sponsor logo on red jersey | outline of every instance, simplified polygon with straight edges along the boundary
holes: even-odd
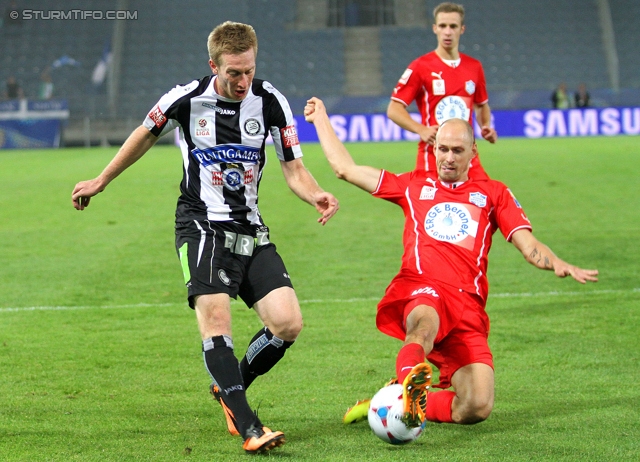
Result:
[[[430,237],[439,241],[446,242],[460,246],[470,250],[474,248],[480,217],[480,209],[470,204],[466,204],[449,202],[444,202],[433,206],[427,213],[425,220],[424,227],[426,232]]]
[[[437,191],[437,188],[433,187],[425,186],[423,186],[419,199],[420,200],[433,200]]]
[[[159,107],[159,105],[156,105],[149,113],[148,115],[150,119],[154,121],[156,127],[161,128],[162,126],[166,121],[167,120],[164,114]]]
[[[411,296],[413,296],[421,294],[425,294],[430,295],[436,298],[440,298],[437,292],[431,287],[430,286],[426,286],[415,290],[412,292]]]
[[[445,95],[446,93],[445,81],[442,79],[434,79],[432,82],[433,91],[433,95]]]
[[[412,74],[413,70],[408,68],[403,72],[403,73],[399,80],[398,84],[404,85],[407,83]]]
[[[299,141],[296,129],[294,125],[290,125],[285,127],[280,130],[283,141],[284,148],[290,148],[293,146],[299,145]]]
[[[469,202],[470,202],[477,206],[482,208],[486,206],[487,200],[487,196],[481,193],[477,192],[474,192],[469,194]]]
[[[519,202],[516,198],[515,196],[509,188],[507,188],[507,190],[512,197],[515,204],[518,208],[522,208]]]
[[[465,88],[466,92],[470,95],[473,95],[475,92],[476,86],[474,81],[470,80],[465,82]]]

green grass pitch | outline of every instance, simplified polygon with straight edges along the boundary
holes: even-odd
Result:
[[[584,286],[531,267],[498,233],[490,257],[491,294],[487,306],[492,322],[491,343],[496,365],[496,404],[490,419],[476,426],[430,425],[416,442],[396,448],[374,438],[366,423],[344,427],[341,414],[357,399],[370,396],[394,374],[394,360],[401,343],[378,332],[374,323],[375,305],[400,265],[402,214],[399,207],[374,198],[334,177],[316,144],[304,145],[304,162],[322,186],[340,198],[341,210],[324,228],[316,223],[316,210],[298,200],[287,188],[272,149],[261,187],[260,208],[292,276],[305,317],[305,330],[280,364],[248,390],[249,399],[267,425],[286,433],[288,443],[268,456],[281,461],[432,461],[615,461],[640,459],[640,336],[640,211],[639,137],[530,139],[501,139],[494,146],[482,141],[478,147],[487,172],[509,185],[531,218],[535,234],[565,260],[580,266],[600,269],[600,283]],[[239,439],[228,436],[221,408],[210,399],[195,319],[186,302],[181,272],[173,241],[173,220],[182,163],[177,148],[158,146],[116,180],[81,213],[72,208],[70,194],[75,182],[96,176],[116,152],[116,148],[0,151],[0,461],[247,461]],[[416,148],[413,143],[349,144],[356,161],[401,173],[413,167]],[[234,335],[238,357],[259,327],[257,317],[241,303],[233,303]]]

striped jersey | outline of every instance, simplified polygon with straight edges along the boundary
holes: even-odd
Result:
[[[419,280],[423,278],[439,281],[477,295],[486,301],[488,290],[487,270],[488,266],[488,254],[491,246],[493,234],[499,229],[509,242],[514,232],[521,229],[531,230],[531,224],[515,197],[503,183],[493,180],[469,180],[454,188],[442,184],[433,173],[422,170],[397,175],[383,171],[373,195],[402,206],[405,217],[403,240],[404,249],[401,272],[411,279]]]
[[[265,143],[268,135],[272,136],[277,157],[282,161],[290,161],[302,156],[292,113],[287,99],[267,81],[254,79],[246,97],[242,101],[231,100],[216,93],[214,83],[217,77],[211,75],[187,84],[177,86],[164,95],[146,117],[143,124],[153,135],[160,136],[178,127],[183,163],[183,175],[176,212],[176,222],[184,222],[192,220],[230,221],[245,225],[264,226],[258,207],[258,191],[263,169],[266,163]]]

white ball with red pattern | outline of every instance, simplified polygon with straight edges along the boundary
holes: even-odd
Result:
[[[380,389],[371,400],[368,413],[368,422],[374,434],[385,442],[396,445],[408,443],[415,440],[423,431],[426,424],[426,420],[420,427],[413,428],[409,428],[403,423],[401,419],[404,413],[404,407],[402,397],[402,385],[398,384],[393,384]]]

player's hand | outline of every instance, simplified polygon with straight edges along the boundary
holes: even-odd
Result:
[[[419,135],[422,141],[426,142],[426,143],[431,145],[435,145],[436,134],[439,127],[438,125],[433,125],[431,126],[424,126],[424,128],[420,130]]]
[[[584,284],[587,282],[598,282],[598,270],[583,269],[569,264],[565,262],[554,263],[554,271],[557,276],[562,278],[570,276],[578,282]]]
[[[75,209],[82,210],[89,205],[90,198],[96,195],[104,190],[104,187],[98,179],[92,179],[94,180],[83,181],[76,184],[72,193],[72,202]]]
[[[316,119],[322,115],[326,115],[326,109],[324,105],[323,101],[316,97],[312,97],[312,98],[308,100],[306,105],[304,111],[305,120],[310,123],[314,123]]]
[[[481,134],[483,138],[491,143],[495,143],[497,140],[498,135],[495,129],[488,126],[483,126],[481,129]]]
[[[325,192],[320,192],[314,199],[314,204],[318,212],[322,214],[322,217],[317,220],[320,224],[324,226],[329,219],[338,211],[339,207],[339,202],[331,193]]]

